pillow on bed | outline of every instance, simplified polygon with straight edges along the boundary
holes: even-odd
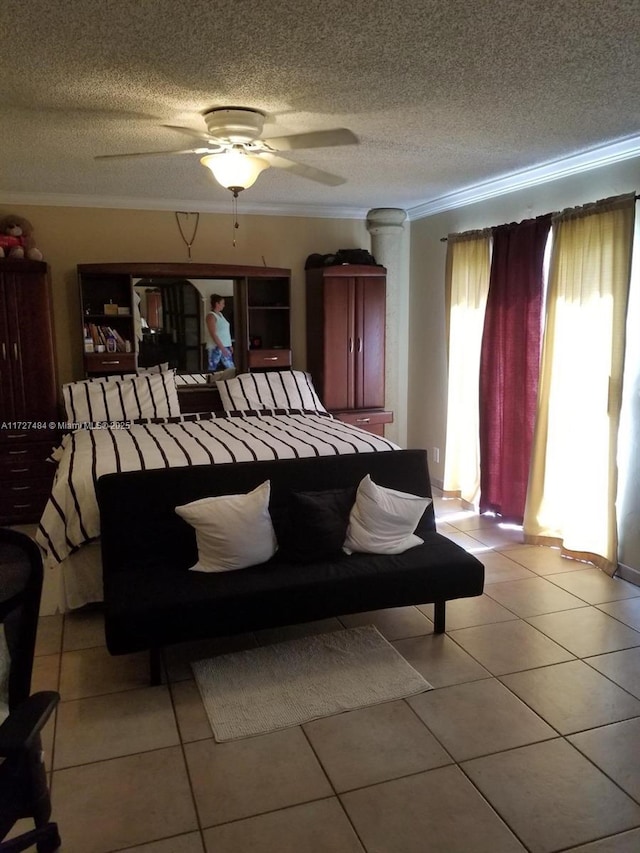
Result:
[[[277,543],[269,512],[270,482],[268,480],[247,494],[214,496],[201,499],[175,508],[175,512],[195,529],[198,552],[198,562],[189,570],[205,572],[226,572],[245,568],[265,562],[275,554]]]
[[[216,382],[225,411],[234,411],[256,410],[277,408],[290,409],[302,409],[322,412],[326,411],[315,391],[310,375],[302,371],[291,371],[257,372],[237,375],[234,379]]]
[[[164,373],[126,376],[101,382],[83,381],[63,385],[63,395],[67,420],[73,423],[87,423],[105,421],[123,421],[144,418],[169,417],[181,415],[173,370]]]
[[[340,555],[346,536],[350,512],[355,500],[356,491],[354,487],[348,488],[309,492],[294,492],[290,495],[287,516],[276,531],[280,556],[285,560],[304,564]]]
[[[346,553],[357,552],[391,554],[398,554],[423,543],[423,539],[413,534],[425,510],[431,504],[431,499],[379,486],[372,481],[369,474],[359,484],[355,502],[350,514],[347,534],[343,549]]]

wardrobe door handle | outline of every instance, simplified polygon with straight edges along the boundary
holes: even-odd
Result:
[[[18,347],[16,342],[15,341],[13,345],[14,351],[14,358],[17,362],[18,358]]]
[[[357,352],[360,353],[362,352],[362,342],[361,338],[358,338],[357,341]]]
[[[348,349],[349,353],[353,353],[353,340],[350,336],[349,340]]]
[[[2,342],[2,354],[3,360],[6,360],[6,346],[5,342]]]

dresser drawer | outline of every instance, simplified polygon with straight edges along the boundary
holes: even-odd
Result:
[[[20,441],[12,442],[5,442],[0,444],[0,469],[4,478],[9,474],[20,475],[24,477],[43,476],[55,471],[55,465],[46,461],[54,448],[60,441],[60,435],[52,433],[50,439],[45,441],[29,442]]]
[[[384,425],[393,422],[393,412],[381,410],[343,410],[330,412],[336,419],[360,428],[382,437],[384,436]]]
[[[16,456],[7,462],[4,458],[0,458],[0,477],[4,480],[17,478],[18,479],[48,478],[52,480],[57,466],[53,463],[41,458],[31,458],[27,456]]]
[[[136,353],[121,353],[123,352],[109,353],[102,353],[84,354],[85,369],[88,374],[100,374],[119,373],[136,372]]]
[[[51,491],[51,485],[53,477],[45,479],[37,478],[32,480],[16,481],[9,483],[4,482],[0,487],[0,524],[13,524],[23,522],[34,522],[39,521]]]
[[[249,359],[248,363],[250,368],[266,367],[290,367],[291,363],[291,354],[290,350],[282,349],[255,349],[249,351]]]
[[[6,428],[0,429],[0,455],[7,448],[17,448],[29,445],[46,445],[50,447],[59,442],[60,435],[57,422],[53,421],[42,422],[42,427],[39,422],[33,422],[33,428],[23,429],[12,429]],[[49,428],[49,424],[53,424],[54,428]]]

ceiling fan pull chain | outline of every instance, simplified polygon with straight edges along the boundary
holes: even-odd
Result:
[[[187,239],[184,233],[180,219],[181,215],[186,217],[187,221],[192,214],[190,212],[180,211],[176,211],[175,216],[181,238],[187,247],[188,257],[188,261],[192,261],[191,248],[195,240],[198,228],[200,213],[196,211],[193,215],[195,216],[195,223],[190,241]]]
[[[232,244],[235,249],[237,247],[235,231],[239,228],[237,208],[237,194],[234,194],[232,202],[232,209],[234,222],[233,223],[233,237]]]

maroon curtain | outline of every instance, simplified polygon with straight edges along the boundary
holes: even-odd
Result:
[[[551,222],[551,213],[531,220],[500,226],[493,229],[493,251],[481,352],[480,375],[480,456],[481,478],[480,512],[494,511],[507,520],[521,523],[524,513],[536,408],[541,340],[541,313],[543,301],[543,263],[545,246]]]

